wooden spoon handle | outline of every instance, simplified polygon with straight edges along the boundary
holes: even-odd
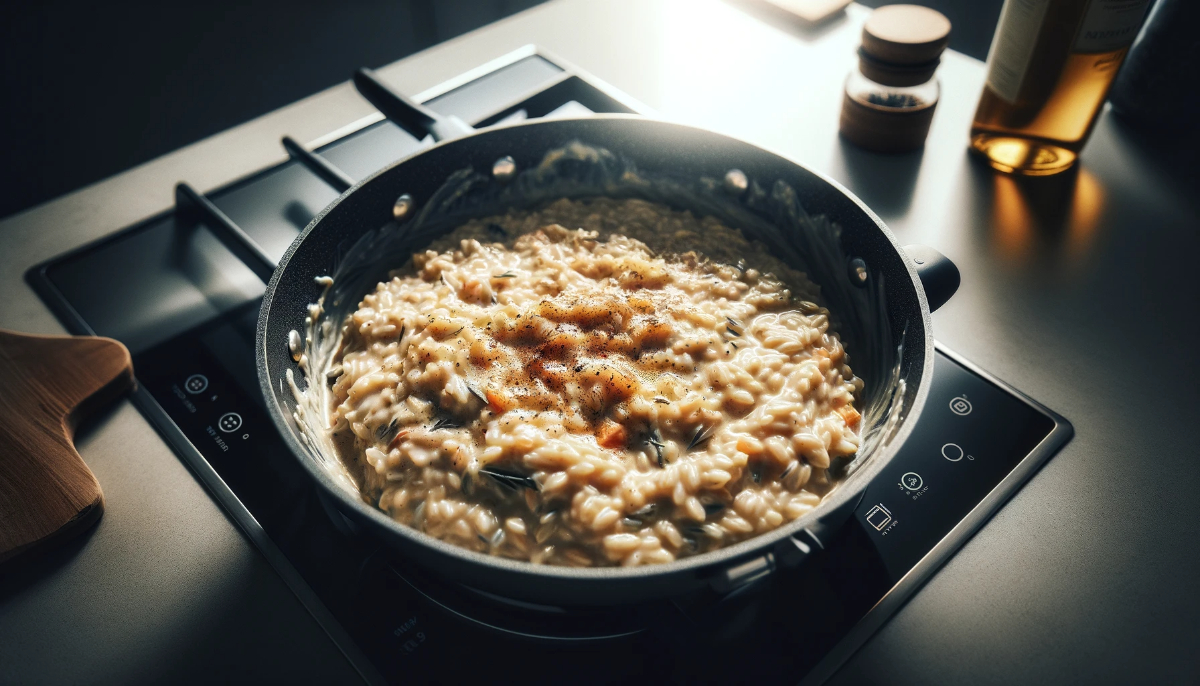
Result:
[[[80,420],[135,386],[130,353],[122,344],[109,338],[27,335],[0,329],[0,563],[35,547],[67,539],[98,521],[103,509],[103,493],[94,475],[82,460],[73,443],[75,428]]]

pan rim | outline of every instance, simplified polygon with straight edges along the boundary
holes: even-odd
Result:
[[[690,572],[721,569],[771,552],[779,542],[814,527],[824,517],[861,495],[872,477],[889,464],[912,431],[926,403],[934,359],[931,311],[915,268],[886,224],[859,198],[835,180],[782,153],[738,137],[687,124],[633,114],[611,113],[549,120],[530,120],[484,129],[427,147],[381,168],[352,186],[320,211],[288,247],[266,287],[256,330],[256,367],[260,387],[271,418],[292,454],[328,495],[332,494],[343,508],[349,508],[369,520],[372,526],[404,538],[407,544],[416,545],[464,563],[482,565],[497,573],[588,583],[670,577]],[[713,136],[763,152],[818,178],[846,197],[875,224],[901,258],[913,289],[924,328],[922,368],[910,411],[899,423],[887,446],[883,446],[811,511],[775,529],[722,548],[666,563],[631,567],[574,567],[536,564],[473,551],[442,540],[394,520],[336,482],[333,477],[303,454],[306,449],[289,423],[290,413],[279,403],[269,371],[266,334],[281,277],[306,238],[336,209],[362,188],[402,165],[417,164],[423,157],[450,146],[463,145],[480,137],[525,127],[549,127],[625,120],[638,125],[659,126],[706,136]]]

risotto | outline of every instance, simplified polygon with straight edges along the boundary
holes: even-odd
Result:
[[[469,222],[423,252],[368,294],[343,324],[342,345],[330,370],[332,439],[364,497],[399,522],[471,550],[540,563],[586,566],[662,563],[711,550],[775,529],[813,509],[834,485],[830,463],[857,452],[860,418],[854,404],[862,389],[810,281],[769,254],[766,247],[715,221],[638,200],[559,201],[542,209]]]

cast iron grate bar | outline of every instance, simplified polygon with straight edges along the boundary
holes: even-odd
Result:
[[[209,200],[186,183],[180,182],[175,188],[176,207],[179,214],[203,221],[223,244],[265,283],[269,281],[276,267],[275,261],[242,229]]]
[[[437,115],[422,105],[409,102],[386,84],[371,69],[363,67],[354,74],[353,82],[359,93],[390,120],[419,140],[425,137],[438,119]]]
[[[380,79],[374,71],[368,68],[361,68],[354,74],[353,82],[359,93],[391,121],[419,140],[429,134],[436,142],[470,133],[475,130],[456,116],[441,116],[423,105],[413,101],[396,91]]]
[[[355,184],[354,179],[320,155],[307,150],[289,136],[283,136],[282,143],[290,157],[303,165],[333,188],[339,193],[343,193]]]

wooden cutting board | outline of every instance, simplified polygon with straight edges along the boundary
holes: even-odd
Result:
[[[0,563],[29,550],[48,548],[88,528],[100,518],[103,508],[103,493],[94,475],[82,460],[72,443],[77,422],[133,387],[134,381],[130,352],[120,343],[108,338],[28,335],[0,329]]]
[[[769,4],[782,10],[809,24],[815,24],[825,21],[848,6],[852,0],[766,0]]]

